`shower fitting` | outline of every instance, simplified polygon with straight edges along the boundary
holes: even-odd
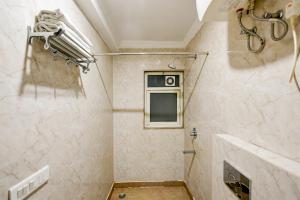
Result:
[[[173,63],[169,63],[168,66],[168,67],[172,69],[176,69],[176,62],[175,64],[176,60],[179,60],[181,58],[192,59],[196,60],[197,58],[197,54],[193,55],[195,56],[189,56],[179,57],[175,57],[172,62]]]
[[[264,49],[265,45],[265,39],[261,37],[261,36],[257,34],[257,27],[254,27],[251,29],[246,28],[243,24],[242,21],[243,14],[245,13],[251,17],[254,20],[265,22],[269,22],[271,25],[271,37],[273,41],[278,41],[283,39],[287,34],[288,30],[288,26],[287,22],[283,19],[284,15],[283,10],[278,10],[278,11],[274,13],[266,12],[264,13],[263,17],[258,17],[255,13],[255,0],[251,0],[247,1],[247,0],[243,2],[242,2],[236,11],[240,27],[242,28],[241,34],[246,34],[247,36],[247,47],[249,51],[255,53],[259,53]],[[283,27],[283,31],[280,35],[276,36],[275,31],[275,26],[276,24],[280,25]],[[255,48],[251,46],[251,42],[254,40],[250,38],[253,37],[260,41],[260,45],[259,47],[255,49]]]
[[[193,128],[191,132],[190,136],[194,138],[197,138],[198,135],[197,130],[196,128]]]
[[[271,36],[272,40],[277,41],[282,40],[286,35],[288,31],[288,26],[287,22],[283,20],[284,14],[283,10],[281,9],[274,13],[266,12],[264,13],[263,17],[258,17],[255,13],[255,0],[250,0],[249,7],[249,11],[250,17],[254,19],[254,20],[263,21],[271,23]],[[283,26],[283,32],[280,36],[276,37],[275,34],[275,24],[277,23]]]
[[[244,26],[242,22],[243,11],[244,10],[241,9],[237,10],[238,20],[239,20],[239,24],[241,28],[242,29],[241,34],[246,34],[247,36],[247,47],[249,51],[255,53],[259,53],[264,49],[265,45],[265,39],[262,38],[262,37],[257,34],[257,27],[253,27],[252,29],[249,29]],[[253,37],[260,41],[260,46],[258,48],[254,49],[251,45],[252,40],[251,37]]]
[[[170,62],[168,65],[168,67],[172,69],[176,69],[176,67],[175,63],[176,57],[171,64]]]
[[[183,154],[191,154],[195,155],[196,153],[195,147],[194,146],[194,142],[198,135],[197,129],[196,128],[192,128],[192,130],[190,134],[190,135],[192,138],[193,149],[191,150],[185,150],[184,149]]]

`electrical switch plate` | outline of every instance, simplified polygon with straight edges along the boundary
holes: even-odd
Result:
[[[49,178],[49,167],[48,165],[46,166],[30,176],[20,182],[9,189],[9,199],[12,200],[22,200],[29,196],[29,195],[35,191],[47,182]]]

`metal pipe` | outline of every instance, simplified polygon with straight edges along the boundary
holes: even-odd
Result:
[[[66,33],[66,31],[62,31],[60,35],[59,36],[63,35],[65,36],[76,45],[78,45],[74,47],[72,44],[69,44],[69,46],[70,46],[81,54],[85,57],[87,58],[87,56],[83,54],[86,54],[91,57],[93,56],[92,53],[91,53],[85,49],[82,45],[78,43],[79,42],[75,40]],[[84,52],[80,52],[80,50],[82,51]],[[63,39],[62,39],[63,41],[65,40]]]
[[[207,55],[210,53],[206,51],[202,51],[200,52],[128,52],[112,53],[108,53],[94,54],[94,56],[120,56],[137,55],[191,55],[195,56],[198,55]]]
[[[184,149],[183,154],[196,154],[196,151],[194,150],[185,150]]]
[[[255,13],[255,0],[250,0],[249,9],[250,17],[251,17],[255,20],[261,21],[265,21],[271,23],[271,36],[272,40],[277,41],[282,40],[287,34],[288,30],[288,26],[287,22],[283,19],[284,14],[283,10],[278,10],[277,12],[273,13],[266,12],[263,17],[258,17]],[[277,37],[276,35],[275,37],[275,23],[276,23],[280,24],[283,28],[284,29],[282,34]]]
[[[259,53],[264,49],[265,45],[265,40],[260,36],[256,33],[257,31],[256,27],[249,29],[244,26],[242,22],[243,11],[244,10],[241,9],[237,10],[238,20],[240,26],[242,30],[241,34],[246,34],[247,36],[247,46],[248,50],[254,53]],[[255,38],[260,42],[260,46],[258,48],[254,49],[251,45],[251,38],[253,37]]]

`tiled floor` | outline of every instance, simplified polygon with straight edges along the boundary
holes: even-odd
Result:
[[[154,186],[152,187],[142,187],[122,188],[115,188],[112,195],[111,200],[119,200],[121,199],[119,198],[119,194],[121,193],[125,193],[126,197],[120,200],[188,200],[191,200],[187,192],[185,187],[181,186],[163,187],[165,186]]]

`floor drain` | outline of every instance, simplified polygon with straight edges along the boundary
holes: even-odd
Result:
[[[126,194],[124,193],[120,193],[119,195],[119,199],[124,199],[126,196]]]

